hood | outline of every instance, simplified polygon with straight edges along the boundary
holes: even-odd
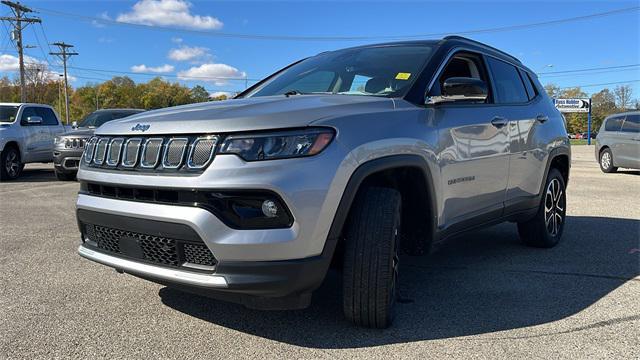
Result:
[[[296,95],[288,97],[280,96],[259,97],[193,104],[146,112],[106,123],[96,130],[97,135],[124,135],[221,133],[230,132],[277,129],[308,126],[315,121],[327,118],[390,109],[394,107],[393,99],[369,96],[329,95]]]
[[[78,127],[80,128],[73,129],[64,133],[58,136],[62,137],[66,136],[83,137],[89,137],[93,135],[95,131],[95,129],[84,127]]]

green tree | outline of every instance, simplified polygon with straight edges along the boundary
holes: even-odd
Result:
[[[203,86],[197,85],[191,89],[190,94],[191,101],[196,102],[204,102],[209,101],[209,94]]]
[[[591,104],[592,108],[592,128],[597,130],[601,127],[602,122],[607,116],[618,112],[616,105],[615,96],[609,89],[606,88],[596,93],[591,96],[592,102]]]

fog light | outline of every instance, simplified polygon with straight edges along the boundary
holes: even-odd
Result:
[[[262,211],[265,216],[270,218],[275,217],[278,215],[278,208],[275,202],[271,200],[265,200],[262,204],[261,209],[262,207]]]

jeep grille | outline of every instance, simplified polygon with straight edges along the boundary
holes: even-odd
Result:
[[[196,171],[204,169],[213,159],[219,138],[215,136],[153,137],[119,137],[97,136],[90,139],[86,144],[83,156],[83,163],[88,166],[109,169],[124,170],[159,171]]]

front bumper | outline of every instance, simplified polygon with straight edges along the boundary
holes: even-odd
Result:
[[[312,293],[322,282],[329,267],[336,241],[328,240],[321,255],[308,258],[277,261],[232,261],[218,259],[214,267],[206,269],[150,262],[145,256],[125,251],[121,241],[119,251],[98,247],[96,234],[87,230],[88,226],[116,227],[126,229],[128,234],[144,234],[150,237],[167,237],[181,241],[203,241],[190,227],[180,224],[154,220],[132,218],[80,209],[77,215],[83,243],[77,250],[80,256],[126,273],[172,287],[202,295],[243,304],[248,307],[262,309],[294,309],[308,306]],[[133,241],[129,236],[125,241]]]
[[[55,169],[59,172],[64,173],[75,173],[78,171],[79,165],[83,150],[78,148],[72,149],[65,149],[55,148],[53,154],[53,160]]]

